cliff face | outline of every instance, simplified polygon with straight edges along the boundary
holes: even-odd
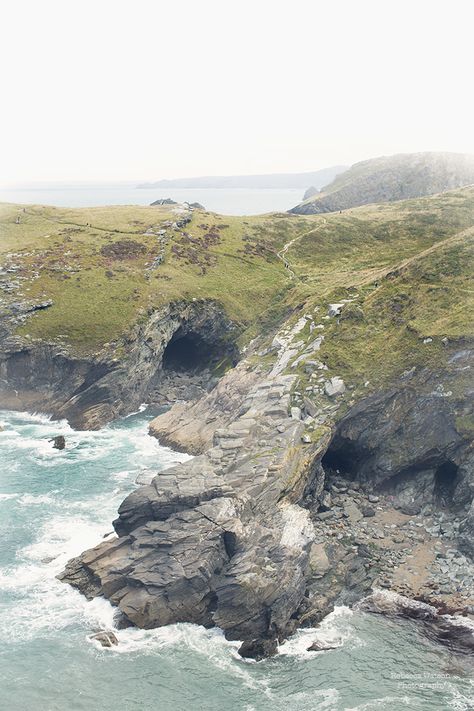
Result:
[[[13,337],[7,338],[0,356],[0,397],[3,407],[46,411],[58,418],[66,418],[78,429],[95,429],[117,417],[132,411],[145,401],[157,384],[176,369],[185,381],[187,372],[207,371],[223,359],[231,363],[236,362],[238,351],[235,342],[235,327],[216,302],[203,300],[189,303],[175,302],[152,312],[125,337],[122,344],[124,356],[119,360],[106,352],[95,358],[77,358],[55,345],[25,342]],[[187,364],[180,361],[180,349],[192,354],[191,362]]]
[[[314,196],[305,194],[304,202],[289,211],[296,214],[317,214],[340,211],[366,204],[396,201],[431,195],[474,183],[474,157],[460,154],[438,153],[421,153],[417,154],[404,154],[370,160],[355,164]]]
[[[179,207],[170,217],[166,207],[101,209],[72,215],[46,208],[27,208],[23,233],[17,233],[16,206],[5,207],[1,287],[0,402],[3,407],[41,409],[81,427],[95,427],[158,396],[174,405],[151,424],[151,431],[164,443],[192,452],[195,458],[144,483],[122,503],[115,525],[116,535],[69,563],[62,578],[88,596],[103,595],[116,604],[121,623],[150,627],[181,621],[219,625],[230,639],[241,639],[243,655],[266,656],[298,625],[316,623],[337,603],[352,603],[376,585],[462,610],[473,604],[473,462],[471,269],[474,228],[474,192],[469,188],[437,196],[319,216],[273,215],[255,218],[225,218]]]
[[[70,562],[61,577],[88,596],[104,595],[118,607],[121,622],[147,628],[183,621],[222,627],[228,639],[242,640],[241,654],[266,657],[299,624],[316,623],[338,602],[355,602],[373,586],[384,584],[396,556],[400,581],[389,581],[393,590],[426,597],[432,595],[429,566],[419,570],[417,580],[409,580],[412,560],[400,542],[400,533],[406,522],[423,521],[413,539],[409,529],[403,541],[429,549],[439,545],[435,523],[439,515],[447,516],[451,527],[443,544],[452,544],[460,525],[462,547],[469,541],[470,508],[474,493],[474,457],[469,436],[456,420],[459,411],[472,418],[472,404],[463,384],[466,368],[472,367],[474,351],[465,349],[454,353],[446,370],[408,372],[388,390],[373,395],[352,406],[341,420],[342,394],[327,396],[316,410],[310,400],[302,403],[296,390],[298,375],[283,373],[285,363],[294,364],[302,356],[314,373],[318,371],[318,347],[308,348],[297,337],[305,325],[314,323],[309,315],[293,329],[279,334],[274,341],[275,359],[271,370],[252,365],[252,353],[222,379],[216,390],[188,410],[178,405],[152,422],[152,431],[168,442],[199,453],[193,460],[162,473],[124,499],[114,526],[118,537],[103,543]],[[445,591],[447,601],[460,607],[474,603],[470,584],[457,595]],[[384,538],[383,553],[370,547],[374,536]]]

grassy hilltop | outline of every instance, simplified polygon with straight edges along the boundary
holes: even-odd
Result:
[[[4,311],[20,300],[31,304],[52,300],[52,305],[32,314],[15,327],[19,336],[60,342],[74,352],[85,354],[99,351],[105,344],[119,343],[122,336],[151,310],[171,301],[208,298],[218,300],[240,328],[242,345],[255,335],[293,315],[320,308],[321,317],[326,313],[328,303],[351,298],[337,326],[337,337],[330,338],[336,323],[327,321],[321,357],[340,374],[380,381],[422,360],[441,361],[447,352],[446,342],[473,335],[472,246],[474,231],[474,188],[465,188],[436,196],[383,205],[374,205],[323,215],[272,214],[253,217],[226,217],[202,211],[178,213],[168,206],[156,207],[123,206],[85,209],[65,209],[37,206],[0,205],[0,263],[5,270],[0,275],[1,301]],[[419,347],[425,338],[433,339],[428,349]]]
[[[25,212],[18,205],[0,205],[0,252],[3,265],[17,267],[17,271],[9,276],[20,281],[20,289],[5,297],[11,301],[21,296],[32,301],[52,299],[53,305],[30,319],[19,331],[23,334],[48,340],[61,338],[73,347],[87,352],[119,337],[144,311],[177,299],[214,298],[222,302],[229,315],[243,327],[260,317],[287,280],[284,268],[274,251],[305,229],[306,220],[275,216],[246,218],[223,217],[195,210],[189,224],[174,229],[171,225],[184,217],[164,207],[113,207],[85,209],[59,209],[50,207],[28,206]],[[154,266],[153,261],[162,253],[163,263]]]

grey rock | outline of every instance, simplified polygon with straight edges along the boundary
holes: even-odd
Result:
[[[414,516],[419,514],[421,510],[421,508],[419,504],[413,503],[406,503],[408,504],[403,504],[400,508],[401,513],[406,514],[404,515]]]
[[[331,318],[340,314],[345,305],[345,303],[334,303],[329,305],[328,312],[328,314]]]
[[[325,383],[324,388],[325,392],[328,397],[333,397],[341,395],[345,392],[346,388],[343,380],[339,377],[335,376]]]
[[[338,645],[331,644],[327,642],[320,640],[315,640],[307,649],[307,651],[311,651],[316,652],[332,650],[338,648]]]
[[[102,647],[109,648],[113,646],[117,646],[119,642],[116,636],[113,632],[102,630],[90,636],[90,639],[94,640],[100,643]]]
[[[323,492],[320,497],[319,502],[319,507],[320,511],[327,511],[331,509],[332,505],[332,499],[331,495],[329,491],[323,491]]]
[[[66,445],[66,441],[64,436],[63,435],[59,435],[49,440],[49,441],[53,443],[53,448],[60,450],[61,450],[65,449]]]
[[[242,657],[254,659],[256,661],[260,661],[276,654],[278,649],[278,643],[276,639],[258,639],[256,640],[251,640],[243,642],[239,649],[239,653]]]

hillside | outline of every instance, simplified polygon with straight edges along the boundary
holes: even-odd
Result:
[[[271,655],[299,625],[314,626],[337,605],[354,603],[380,587],[429,602],[433,634],[472,652],[471,638],[435,610],[473,610],[474,524],[472,443],[474,416],[472,408],[474,187],[422,198],[355,208],[349,211],[305,216],[290,214],[227,218],[182,206],[100,208],[68,210],[37,206],[0,205],[0,407],[52,414],[79,429],[96,429],[147,402],[161,408],[149,428],[161,443],[196,456],[166,471],[140,471],[137,485],[120,505],[112,536],[67,563],[59,578],[89,598],[104,597],[117,607],[114,625],[147,628],[182,622],[221,627],[227,639],[241,641],[240,655],[259,659]],[[450,555],[460,562],[446,579],[443,561]]]
[[[337,341],[325,341],[322,348],[326,358],[352,377],[380,384],[430,355],[443,359],[449,350],[439,343],[443,337],[458,339],[472,334],[469,303],[473,296],[468,284],[472,262],[467,256],[474,221],[474,187],[426,198],[384,205],[357,208],[348,213],[307,216],[280,214],[251,217],[225,217],[179,206],[72,209],[4,204],[0,207],[1,261],[0,283],[2,311],[0,329],[9,352],[28,347],[36,359],[41,343],[60,350],[64,357],[125,365],[130,357],[129,344],[161,314],[188,309],[190,323],[214,303],[228,323],[224,333],[216,334],[223,324],[203,335],[208,351],[228,359],[233,349],[246,347],[254,336],[271,339],[273,331],[294,313],[358,295],[356,301],[365,318],[344,325]],[[403,266],[414,258],[427,268],[430,280]],[[148,383],[143,374],[136,395],[143,398]],[[157,364],[148,363],[150,379],[160,366],[161,356],[157,354]],[[435,339],[429,350],[420,347],[420,338]],[[396,317],[391,317],[385,305],[392,302]],[[403,267],[404,278],[392,278]]]
[[[162,180],[144,183],[137,187],[142,188],[229,188],[266,189],[298,189],[305,190],[312,185],[318,189],[332,180],[339,174],[346,170],[346,166],[333,166],[318,171],[299,173],[228,176],[215,176]]]
[[[198,210],[192,212],[180,206],[69,209],[35,206],[22,207],[4,204],[0,206],[0,252],[2,260],[1,284],[3,313],[21,300],[29,304],[51,300],[53,305],[19,321],[16,331],[26,337],[61,342],[77,353],[87,354],[119,340],[127,330],[149,310],[180,299],[216,299],[240,330],[253,329],[265,314],[280,318],[299,301],[307,302],[377,279],[406,260],[474,224],[473,188],[434,197],[392,205],[360,208],[349,213],[328,215],[324,217],[277,214],[259,217],[223,217]],[[289,261],[296,278],[283,264]]]
[[[290,211],[297,214],[318,214],[343,210],[366,204],[396,201],[430,195],[473,184],[474,180],[474,156],[451,153],[418,153],[416,154],[401,154],[389,157],[382,157],[357,163],[336,178],[316,195],[310,196]]]

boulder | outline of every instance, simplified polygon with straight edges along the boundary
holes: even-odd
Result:
[[[363,518],[363,514],[361,511],[353,501],[350,501],[344,505],[343,516],[353,523],[357,522]]]
[[[66,441],[64,436],[63,435],[59,435],[49,440],[49,441],[53,443],[53,448],[60,450],[61,450],[65,449],[66,445]]]
[[[90,636],[89,638],[96,641],[100,643],[102,647],[106,648],[110,648],[118,645],[118,640],[116,636],[113,632],[109,631],[102,630]]]
[[[322,577],[330,568],[330,562],[324,544],[313,543],[310,550],[309,560],[312,573],[316,577]]]
[[[307,648],[307,651],[316,652],[331,650],[339,648],[338,646],[330,643],[319,640],[315,640],[311,645],[311,646]]]
[[[328,312],[328,316],[333,317],[340,315],[343,308],[344,308],[345,304],[343,303],[332,303],[334,304],[329,304]]]
[[[406,503],[401,505],[399,509],[401,513],[411,516],[415,516],[421,513],[421,506],[414,502],[410,503]]]
[[[245,658],[250,658],[256,661],[260,661],[268,657],[273,656],[277,653],[278,647],[278,643],[276,639],[257,639],[243,642],[238,651],[241,656]]]
[[[341,395],[345,392],[346,388],[343,380],[339,377],[335,376],[325,383],[324,388],[325,392],[328,397],[333,397]]]
[[[322,492],[322,493],[319,500],[319,510],[322,511],[327,511],[331,509],[332,505],[332,499],[331,495],[329,491],[326,490]]]

